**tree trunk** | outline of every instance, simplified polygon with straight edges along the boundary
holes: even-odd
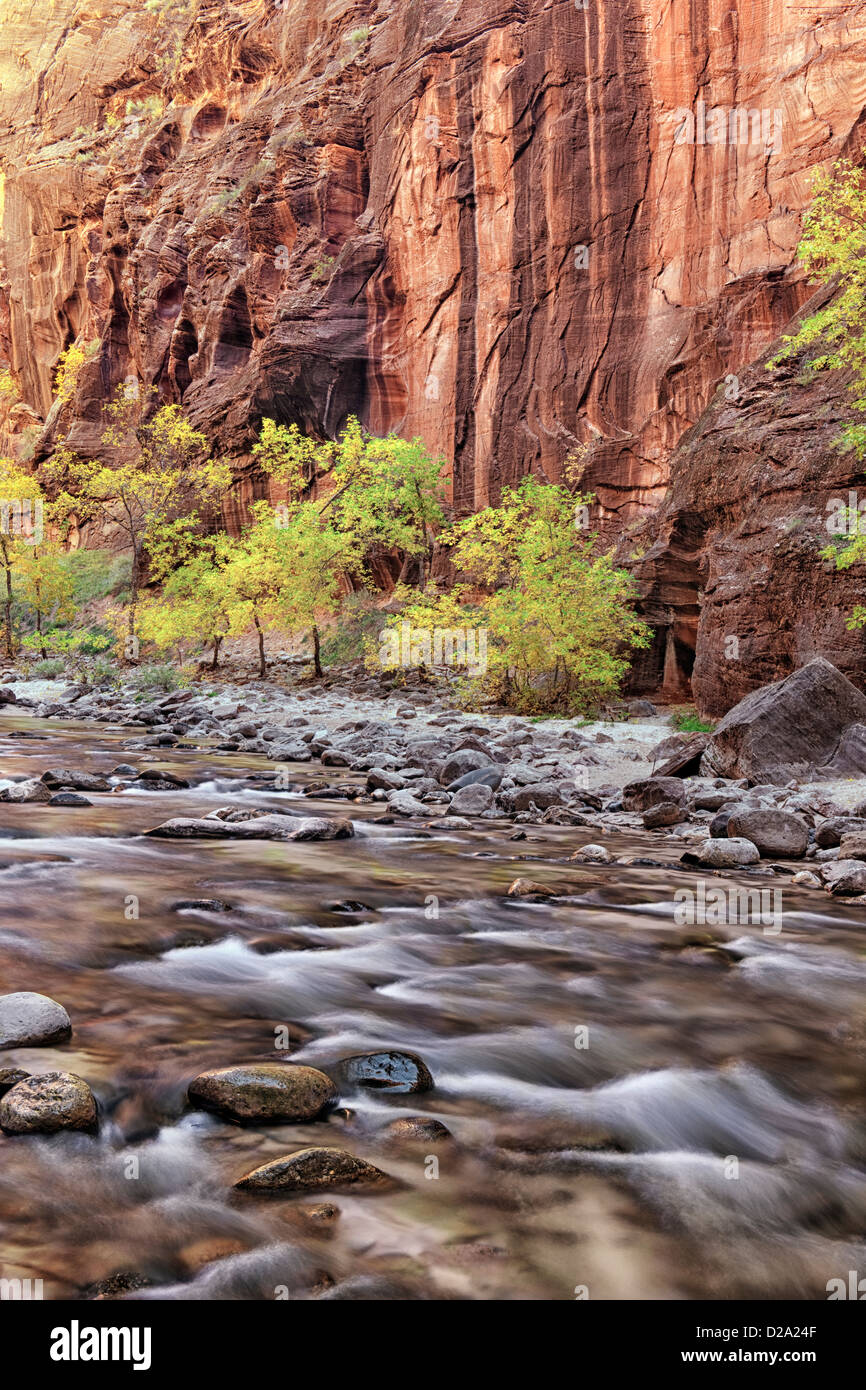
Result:
[[[320,640],[320,636],[318,628],[315,623],[312,628],[314,665],[314,670],[316,677],[321,678],[323,674],[321,663]]]
[[[266,674],[266,662],[265,657],[264,634],[258,616],[254,614],[254,622],[258,635],[259,661],[259,674],[261,678],[265,678]]]
[[[130,589],[130,598],[127,629],[126,659],[129,664],[137,663],[137,645],[135,629],[136,612],[140,571],[138,546],[133,542],[133,548]]]
[[[219,651],[223,638],[221,637],[215,637],[213,644],[213,657],[210,669],[215,671],[218,667],[219,659]]]
[[[5,567],[6,587],[4,606],[5,648],[6,656],[11,660],[14,656],[14,650],[12,620],[12,591],[11,566],[8,562]]]
[[[41,611],[37,606],[36,611],[36,632],[38,636],[41,655],[43,659],[47,658],[48,654],[42,632],[42,620],[43,616]]]

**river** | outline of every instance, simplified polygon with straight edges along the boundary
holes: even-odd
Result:
[[[0,992],[38,990],[66,1006],[75,1031],[64,1046],[5,1050],[0,1063],[38,1073],[62,1067],[87,1079],[101,1104],[98,1136],[0,1137],[0,1276],[43,1279],[45,1298],[71,1299],[118,1272],[148,1281],[136,1297],[225,1299],[254,1298],[662,1299],[825,1298],[827,1281],[864,1267],[866,1035],[865,909],[785,885],[783,930],[772,936],[757,923],[690,928],[674,920],[674,889],[697,881],[656,836],[611,834],[611,851],[669,861],[663,867],[573,864],[567,858],[592,832],[544,825],[515,841],[512,824],[449,832],[372,824],[377,807],[305,800],[319,814],[353,816],[355,839],[321,843],[166,841],[142,835],[172,815],[201,815],[222,805],[268,806],[295,794],[270,791],[273,768],[264,758],[172,749],[164,755],[124,752],[130,730],[9,715],[0,720],[0,773],[15,777],[62,765],[107,774],[119,763],[160,764],[190,780],[190,790],[93,794],[93,808],[0,804]],[[420,1096],[367,1091],[344,1096],[328,1118],[299,1126],[240,1128],[188,1107],[185,1087],[203,1069],[290,1057],[328,1070],[339,1058],[378,1046],[412,1049],[425,1060],[437,1084]],[[231,1189],[249,1168],[302,1146],[345,1147],[397,1179],[387,1190],[262,1199]],[[384,1128],[399,1114],[436,1117],[453,1135],[449,1143],[398,1143]],[[520,875],[564,888],[554,902],[504,900],[509,884]],[[173,906],[201,898],[222,900],[228,911]],[[298,784],[316,774],[298,764]]]

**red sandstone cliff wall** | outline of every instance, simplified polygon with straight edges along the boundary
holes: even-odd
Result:
[[[49,415],[54,363],[70,340],[99,338],[100,348],[61,423],[76,448],[98,447],[100,402],[128,375],[179,400],[222,449],[239,455],[263,413],[330,435],[354,411],[373,429],[421,436],[452,463],[457,509],[477,507],[531,468],[554,478],[575,445],[588,445],[586,484],[598,493],[602,520],[617,528],[665,501],[673,450],[727,372],[740,371],[767,345],[808,293],[792,263],[812,168],[866,142],[866,5],[778,0],[493,0],[177,1],[161,15],[120,0],[0,0],[0,162],[4,176],[0,340],[26,402],[15,429]],[[736,452],[726,455],[727,488],[746,507],[752,482]],[[725,121],[731,111],[766,113],[756,126]],[[671,556],[690,529],[685,520],[671,529]]]

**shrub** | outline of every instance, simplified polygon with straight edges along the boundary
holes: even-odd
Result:
[[[176,670],[170,665],[163,664],[143,667],[134,672],[129,678],[129,683],[136,689],[143,691],[162,690],[168,692],[178,689],[184,683]]]
[[[673,725],[680,732],[712,732],[714,727],[713,723],[702,720],[695,710],[677,712],[673,718]]]
[[[31,675],[43,679],[50,679],[64,675],[66,668],[66,662],[61,658],[49,658],[36,662],[31,668]]]

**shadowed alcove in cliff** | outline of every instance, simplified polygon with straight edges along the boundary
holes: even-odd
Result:
[[[660,537],[634,569],[639,589],[641,615],[654,631],[651,645],[635,655],[628,688],[635,694],[654,693],[664,700],[682,700],[692,698],[691,681],[695,660],[700,610],[700,592],[702,581],[702,550],[705,534],[704,521],[693,513],[682,513],[677,518],[668,536]]]

